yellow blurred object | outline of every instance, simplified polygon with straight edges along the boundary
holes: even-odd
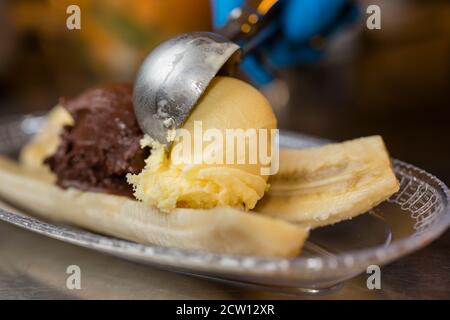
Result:
[[[54,0],[50,1],[17,1],[10,4],[15,27],[20,32],[30,32],[37,33],[42,40],[43,49],[53,56],[74,55],[79,55],[79,59],[85,59],[84,63],[88,63],[95,74],[99,75],[104,79],[129,79],[133,78],[138,65],[154,46],[177,33],[210,29],[209,6],[207,0],[192,0],[188,2],[176,0],[130,0],[126,1],[110,0],[98,0],[94,1],[84,0]],[[81,30],[67,30],[66,25],[67,15],[66,10],[69,5],[78,5],[81,10]],[[64,46],[64,42],[74,44],[80,51],[74,52]],[[58,55],[51,51],[58,50]]]

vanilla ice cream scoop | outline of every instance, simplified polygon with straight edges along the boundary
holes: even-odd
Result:
[[[210,208],[218,206],[228,206],[253,209],[268,187],[267,181],[268,177],[264,170],[270,167],[273,151],[272,144],[277,122],[271,106],[260,92],[245,82],[229,77],[215,77],[181,129],[177,129],[177,136],[171,149],[146,135],[142,142],[142,146],[152,146],[151,156],[146,160],[145,169],[138,175],[128,175],[128,182],[133,185],[136,198],[148,204],[167,212],[177,207],[200,208]]]

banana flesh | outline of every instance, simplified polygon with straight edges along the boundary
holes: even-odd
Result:
[[[20,156],[20,161],[28,168],[32,168],[50,176],[52,172],[43,163],[45,159],[55,153],[59,145],[60,141],[59,135],[64,126],[68,125],[72,125],[74,121],[72,117],[64,107],[60,106],[57,106],[52,109],[48,115],[45,123],[40,131],[22,150]]]
[[[194,249],[220,253],[263,256],[292,257],[298,255],[309,233],[306,229],[284,221],[231,208],[218,208],[206,210],[190,209],[177,209],[169,214],[163,213],[156,209],[127,198],[105,194],[79,191],[74,189],[64,190],[43,179],[32,170],[27,169],[10,160],[0,157],[0,197],[20,208],[48,219],[77,225],[101,233],[133,241],[187,249]]]
[[[299,224],[306,227],[311,228],[328,225],[354,217],[367,211],[388,198],[400,188],[391,166],[391,162],[383,141],[380,136],[372,136],[339,143],[301,150],[293,149],[281,149],[280,154],[280,168],[278,173],[269,180],[271,187],[269,192],[259,203],[255,210],[260,213]]]

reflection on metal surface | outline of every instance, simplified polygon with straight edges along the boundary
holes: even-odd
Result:
[[[205,32],[194,32],[180,35],[162,43],[148,55],[139,70],[133,92],[133,102],[136,115],[142,130],[156,140],[164,144],[168,143],[167,134],[170,128],[167,128],[167,121],[173,122],[175,129],[182,126],[195,104],[206,89],[211,80],[222,68],[227,69],[226,64],[233,63],[234,57],[239,54],[240,50],[239,46],[229,41],[225,38],[217,34]]]

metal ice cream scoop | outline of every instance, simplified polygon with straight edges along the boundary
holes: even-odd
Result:
[[[235,66],[246,51],[254,47],[260,30],[267,25],[270,10],[278,1],[274,0],[246,1],[242,7],[233,10],[226,25],[215,33],[205,32],[197,32],[182,34],[162,43],[149,54],[141,66],[134,87],[133,99],[135,112],[139,123],[143,131],[154,139],[164,144],[170,143],[174,137],[174,131],[182,126],[210,82],[216,74],[231,75]],[[243,50],[236,42],[244,44]]]

